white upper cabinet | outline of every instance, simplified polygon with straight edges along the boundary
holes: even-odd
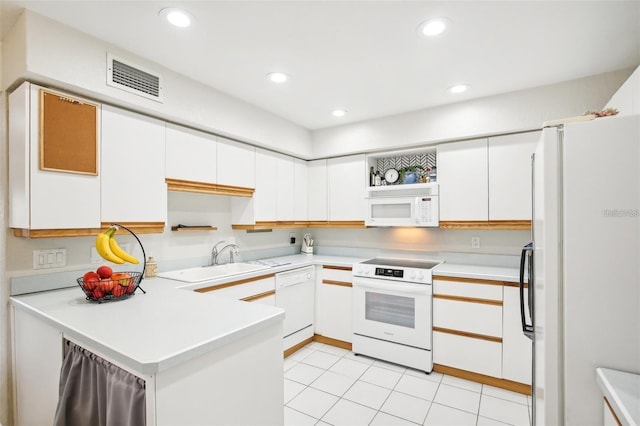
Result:
[[[278,161],[275,153],[260,149],[256,149],[256,181],[255,190],[253,198],[255,213],[254,221],[275,221],[277,217],[277,165]]]
[[[327,159],[321,159],[319,160],[313,160],[308,162],[308,183],[307,187],[308,201],[308,221],[328,221],[328,191]]]
[[[294,159],[294,215],[293,219],[296,221],[307,221],[309,217],[308,212],[308,162],[304,160]]]
[[[540,131],[488,138],[488,144],[489,220],[531,220],[531,158],[540,135]]]
[[[364,154],[327,159],[327,165],[329,208],[329,221],[364,221],[366,214],[366,187],[368,183],[367,178],[366,159]]]
[[[172,124],[167,123],[166,128],[166,178],[197,182],[215,184],[217,177],[217,144],[215,136]]]
[[[217,181],[218,185],[223,185],[250,188],[255,188],[256,182],[256,157],[255,148],[251,146],[226,139],[218,137],[217,152]]]
[[[281,221],[294,221],[295,193],[295,175],[294,158],[280,154],[276,154],[276,186],[277,190],[276,195],[276,220]]]
[[[443,144],[437,147],[437,163],[440,203],[440,221],[487,221],[489,208],[488,183],[487,138]]]
[[[8,100],[9,116],[9,226],[13,228],[38,230],[51,229],[99,228],[100,224],[100,182],[102,177],[98,147],[94,147],[93,155],[83,151],[73,153],[93,162],[97,169],[93,174],[72,172],[41,167],[40,120],[41,87],[25,82],[11,93]],[[94,124],[81,122],[75,112],[76,108],[88,107],[90,103],[76,97],[63,94],[58,95],[46,89],[55,102],[61,100],[61,113],[54,125],[59,124],[74,133],[75,126],[86,126],[89,133],[94,134],[99,147],[100,105],[93,104],[96,120]],[[47,126],[43,127],[47,133],[50,129]]]
[[[104,105],[102,113],[102,138],[101,151],[102,155],[101,222],[166,222],[167,212],[167,186],[165,182],[165,123],[149,117]]]

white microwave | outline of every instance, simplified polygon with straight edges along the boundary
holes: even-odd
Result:
[[[425,184],[411,184],[375,187],[369,188],[369,196],[367,200],[367,214],[365,222],[366,226],[390,227],[394,226],[403,227],[439,227],[438,183],[427,183]]]

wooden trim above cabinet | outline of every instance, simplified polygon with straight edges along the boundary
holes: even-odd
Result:
[[[531,230],[531,220],[495,220],[493,221],[440,221],[438,226],[442,229],[464,230],[466,229],[473,230]]]
[[[171,191],[184,192],[201,193],[215,195],[223,195],[245,197],[252,197],[255,190],[254,188],[242,187],[218,184],[207,183],[169,178],[165,178],[165,182],[167,183],[167,189]]]
[[[618,426],[622,426],[622,424],[619,419],[613,408],[606,397],[603,397],[605,405],[610,412],[616,422],[616,423]]]
[[[280,229],[303,228],[366,228],[363,221],[261,221],[254,224],[232,224],[232,229],[237,230],[263,230]]]
[[[528,395],[532,395],[532,387],[526,384],[506,379],[502,379],[452,367],[438,364],[434,364],[433,371],[439,373],[448,375],[476,382],[523,394]]]
[[[95,236],[110,226],[111,222],[103,222],[100,228],[83,228],[61,229],[38,229],[34,230],[19,228],[12,228],[14,237],[35,239],[44,238],[76,237],[89,236]],[[165,225],[164,222],[119,222],[117,223],[127,227],[137,234],[163,234]],[[130,235],[126,230],[120,229],[117,234]]]

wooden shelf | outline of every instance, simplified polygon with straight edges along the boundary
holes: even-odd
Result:
[[[201,231],[214,231],[218,229],[217,227],[211,226],[172,226],[171,229],[173,231],[180,232]]]

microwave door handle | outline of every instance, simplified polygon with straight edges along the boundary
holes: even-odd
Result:
[[[530,255],[533,249],[533,243],[531,242],[523,247],[521,255],[520,266],[519,288],[521,323],[523,333],[530,339],[533,340],[533,326],[526,323],[526,315],[524,301],[524,287],[525,283],[524,280],[525,264],[528,263],[531,265],[531,259]],[[531,304],[532,288],[533,284],[530,276],[529,275],[528,292],[528,304],[531,313]],[[529,262],[525,261],[529,258]]]

